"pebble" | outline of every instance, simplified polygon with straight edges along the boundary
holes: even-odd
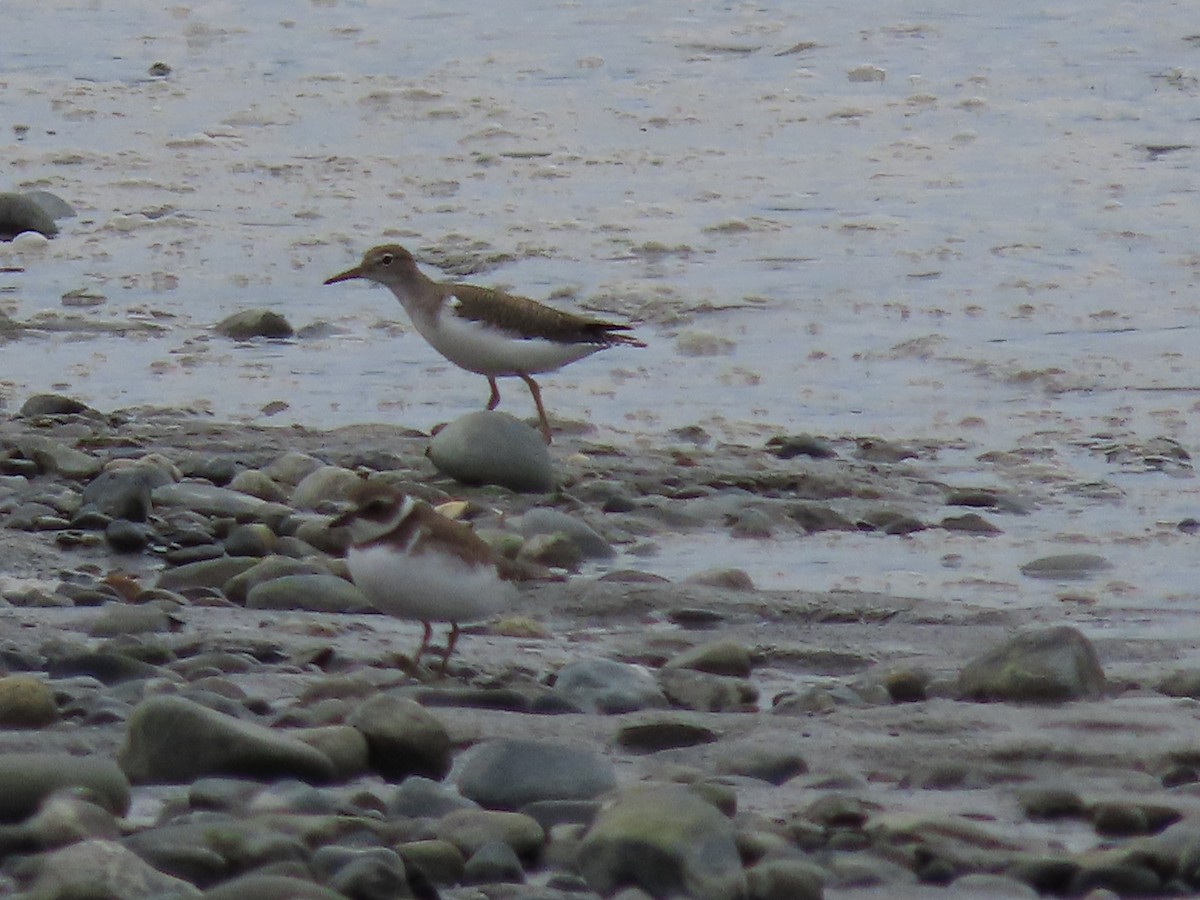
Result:
[[[34,198],[22,193],[8,192],[0,192],[0,240],[11,241],[16,235],[26,232],[36,232],[48,238],[54,237],[59,230],[53,216]]]
[[[430,461],[443,474],[469,485],[497,485],[519,492],[543,493],[554,489],[555,475],[549,452],[539,432],[508,414],[495,411],[478,411],[466,415],[450,423],[436,434],[430,442],[428,453]]]
[[[554,685],[554,693],[582,711],[616,714],[651,708],[664,708],[668,706],[668,700],[654,677],[641,668],[610,660],[584,658],[570,662],[558,671]]]
[[[212,327],[217,334],[236,340],[243,341],[258,337],[277,339],[293,338],[295,330],[283,315],[269,309],[254,308],[241,310],[232,314]]]
[[[19,675],[0,676],[0,728],[42,728],[58,721],[59,713],[53,691],[42,679],[29,675]]]
[[[278,610],[302,610],[327,613],[362,613],[373,609],[372,605],[357,587],[350,582],[336,576],[327,574],[296,574],[283,576],[256,585],[249,590],[246,597],[246,608],[251,609]]]
[[[413,774],[441,780],[449,772],[451,761],[449,734],[439,720],[413,700],[387,693],[374,696],[358,706],[348,718],[347,723],[360,731],[367,740],[372,768],[387,778],[400,780]]]
[[[25,753],[0,753],[0,822],[19,822],[32,815],[45,799],[56,791],[68,788],[83,788],[111,812],[122,816],[129,810],[131,785],[116,763],[106,757],[94,756],[77,756],[51,752],[29,752]]]
[[[538,535],[562,535],[576,546],[581,559],[609,559],[617,555],[614,546],[589,525],[570,515],[551,508],[537,507],[510,521],[509,524],[517,529],[522,536],[528,538]]]

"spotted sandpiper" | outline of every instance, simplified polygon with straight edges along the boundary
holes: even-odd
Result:
[[[433,622],[450,622],[451,629],[441,668],[443,674],[459,637],[459,625],[483,619],[511,604],[517,595],[513,585],[501,579],[493,549],[467,525],[445,517],[424,502],[404,494],[385,482],[369,481],[357,486],[351,495],[352,508],[331,523],[331,527],[348,527],[352,544],[347,553],[347,563],[353,581],[375,607],[396,617],[421,621],[425,632],[413,661],[415,667],[429,647]]]
[[[496,377],[519,377],[527,384],[537,409],[542,433],[547,443],[551,442],[551,431],[534,374],[549,372],[614,345],[645,347],[644,342],[624,333],[630,326],[565,312],[526,298],[475,285],[435,281],[421,272],[410,252],[399,245],[390,244],[370,248],[358,265],[324,281],[328,285],[360,277],[389,287],[404,308],[418,332],[439,353],[460,368],[486,376],[491,390],[487,410],[495,409],[500,399]]]

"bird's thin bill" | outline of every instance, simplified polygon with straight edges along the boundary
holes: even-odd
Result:
[[[323,284],[328,285],[344,281],[364,277],[360,266],[357,266],[335,275],[325,280]]]

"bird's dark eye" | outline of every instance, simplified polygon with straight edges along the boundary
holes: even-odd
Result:
[[[384,253],[379,259],[380,264],[385,267],[390,266],[394,262],[395,258],[393,254],[389,253]]]

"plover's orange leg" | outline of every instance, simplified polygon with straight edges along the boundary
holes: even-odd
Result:
[[[543,405],[539,387],[532,377],[523,373],[519,373],[519,376],[528,386],[536,406],[539,417],[541,430],[545,441],[549,445],[552,441],[551,430]]]
[[[491,390],[491,394],[486,409],[489,411],[494,410],[499,403],[500,397],[496,380],[493,376],[487,378]]]

